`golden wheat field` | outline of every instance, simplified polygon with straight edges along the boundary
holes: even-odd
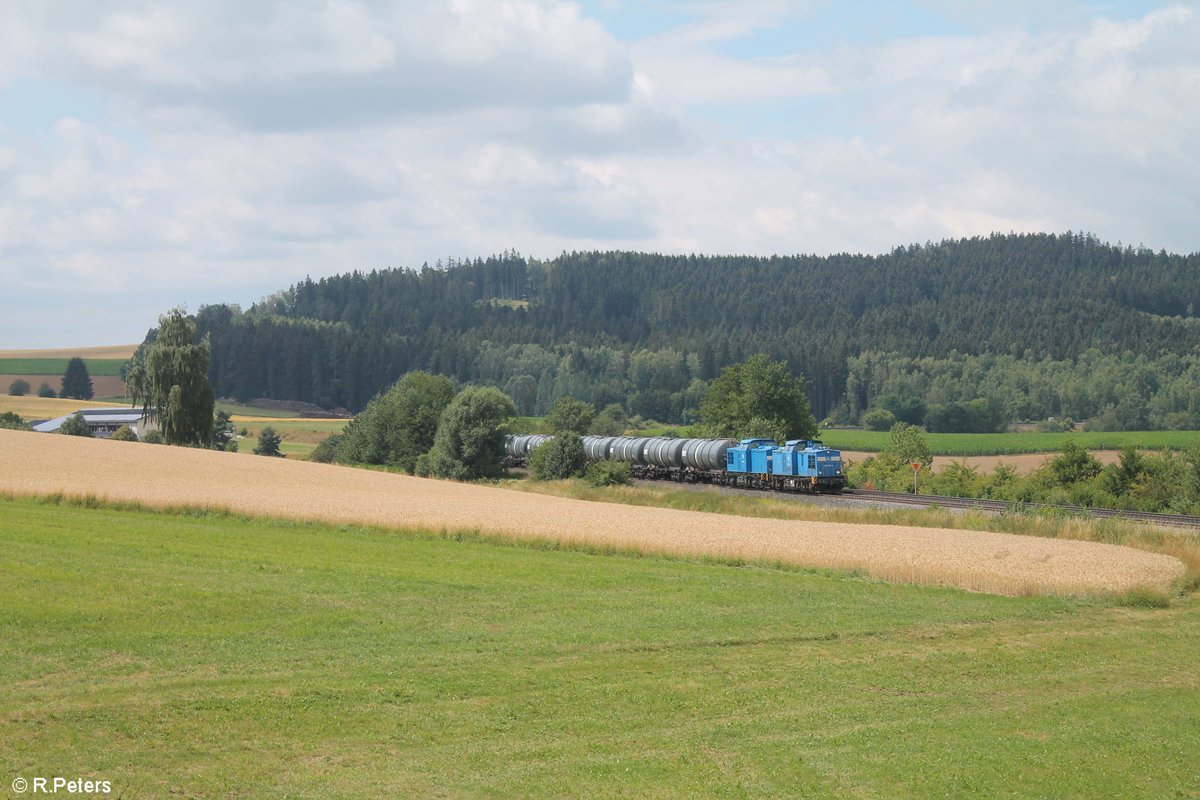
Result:
[[[25,420],[40,419],[51,419],[87,408],[130,408],[129,404],[104,401],[49,398],[43,398],[32,395],[19,396],[0,396],[0,412],[10,412],[18,414]]]
[[[0,491],[20,495],[62,494],[141,503],[152,507],[213,507],[252,515],[433,530],[462,531],[680,555],[728,557],[822,568],[859,570],[886,580],[948,586],[999,594],[1118,592],[1141,586],[1165,588],[1184,574],[1183,562],[1171,557],[1108,544],[1027,537],[1000,533],[874,525],[763,519],[590,502],[329,465],[179,448],[0,430]]]
[[[128,359],[132,357],[139,346],[138,344],[128,344],[96,347],[48,349],[0,349],[0,358],[18,359],[23,358],[71,358],[76,356],[87,359]]]

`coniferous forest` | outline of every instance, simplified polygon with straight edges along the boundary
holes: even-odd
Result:
[[[617,401],[634,414],[670,422],[690,422],[709,382],[724,367],[760,352],[784,361],[806,380],[814,414],[849,423],[871,408],[892,407],[898,418],[917,417],[963,404],[984,400],[1004,420],[1100,417],[1119,427],[1200,427],[1200,254],[1178,255],[1100,242],[1092,235],[1003,235],[900,247],[885,255],[777,256],[672,256],[627,252],[570,253],[544,262],[511,253],[431,267],[379,270],[304,281],[245,310],[225,305],[204,306],[197,314],[199,333],[212,337],[212,382],[219,396],[300,400],[357,411],[408,371],[420,369],[505,390],[523,414],[544,414],[557,398],[568,395],[602,406]]]

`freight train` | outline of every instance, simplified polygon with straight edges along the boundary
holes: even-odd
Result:
[[[797,492],[840,493],[847,485],[840,453],[816,440],[789,440],[782,446],[769,439],[684,439],[661,437],[617,437],[583,436],[582,440],[588,461],[610,460],[629,463],[633,478],[661,480]],[[505,443],[508,464],[523,465],[534,450],[552,438],[543,434],[508,436]]]

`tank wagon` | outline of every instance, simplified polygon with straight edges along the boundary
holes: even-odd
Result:
[[[588,461],[610,460],[629,463],[633,478],[711,484],[755,489],[800,492],[840,493],[847,485],[840,453],[816,440],[790,440],[781,446],[769,439],[686,439],[659,437],[617,437],[583,436],[582,441]],[[509,464],[523,464],[531,452],[552,437],[540,435],[508,436],[505,446]]]

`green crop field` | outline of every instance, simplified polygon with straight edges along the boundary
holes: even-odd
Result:
[[[1113,450],[1128,446],[1144,449],[1182,449],[1192,442],[1200,440],[1200,431],[1137,431],[1133,432],[1091,432],[1049,433],[1027,432],[983,434],[955,434],[933,433],[925,435],[934,455],[958,456],[1010,455],[1061,451],[1066,441],[1072,441],[1089,450]],[[890,436],[888,432],[840,430],[821,431],[820,437],[828,446],[844,450],[878,452],[888,444]]]
[[[0,362],[0,375],[34,375],[63,376],[69,359],[61,358],[2,358]],[[128,362],[124,359],[84,359],[90,376],[119,376],[121,368]]]
[[[270,409],[223,401],[218,401],[215,408],[219,411],[224,411],[232,416],[241,416],[271,418],[296,418],[300,416],[298,412],[279,409]]]
[[[1098,599],[1008,598],[887,584],[846,575],[611,555],[375,530],[0,500],[0,787],[19,777],[62,776],[112,781],[112,796],[397,797],[411,796],[834,797],[1194,797],[1200,788],[1200,701],[1195,666],[1200,654],[1200,603],[1188,596],[1163,609],[1117,607]]]

